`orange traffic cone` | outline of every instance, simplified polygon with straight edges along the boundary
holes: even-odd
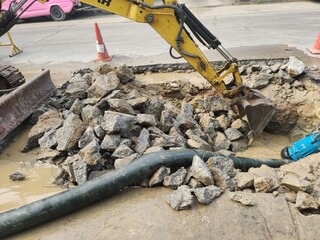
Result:
[[[315,44],[313,48],[306,48],[313,54],[320,54],[320,33],[319,33]]]
[[[111,61],[112,57],[113,56],[109,56],[108,52],[103,41],[103,39],[99,28],[97,23],[95,23],[96,42],[97,52],[97,56],[95,62],[100,61],[105,61],[103,62]]]

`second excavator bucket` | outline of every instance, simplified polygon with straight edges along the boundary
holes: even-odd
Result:
[[[240,116],[246,116],[249,126],[252,131],[254,136],[260,135],[264,129],[271,119],[275,112],[275,109],[271,102],[258,90],[251,89],[247,95],[236,100],[236,104],[239,110]]]
[[[6,137],[17,127],[41,105],[45,101],[52,95],[56,88],[53,83],[51,79],[49,70],[45,70],[40,74],[33,79],[18,87],[11,92],[5,95],[0,97],[0,152],[2,148],[7,144]]]

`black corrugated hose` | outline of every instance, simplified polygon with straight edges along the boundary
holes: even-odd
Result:
[[[93,180],[78,186],[38,201],[4,212],[0,214],[0,238],[6,237],[38,225],[48,221],[75,211],[113,194],[126,187],[136,183],[143,179],[152,175],[156,170],[162,166],[171,167],[179,167],[191,165],[193,157],[196,155],[200,156],[205,161],[209,158],[215,156],[225,156],[218,153],[198,150],[182,149],[176,150],[162,151],[146,154],[142,156],[120,169],[99,177]],[[229,156],[227,158],[232,159],[236,168],[244,170],[248,170],[251,167],[258,167],[264,164],[273,167],[279,167],[290,162],[289,160],[260,160]]]

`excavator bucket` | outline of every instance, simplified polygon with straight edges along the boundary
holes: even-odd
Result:
[[[6,145],[6,138],[10,132],[11,132],[29,116],[45,101],[50,97],[56,88],[55,87],[50,77],[50,70],[45,70],[40,74],[30,81],[26,81],[26,83],[16,88],[15,90],[0,97],[0,149],[1,151],[1,146]]]
[[[240,115],[241,116],[246,116],[250,128],[255,136],[259,135],[270,121],[275,112],[275,108],[274,107],[269,100],[265,98],[266,97],[257,90],[251,89],[247,95],[238,99],[236,102]]]

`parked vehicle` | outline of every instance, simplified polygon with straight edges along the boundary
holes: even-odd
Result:
[[[21,19],[27,19],[31,18],[49,16],[55,21],[64,21],[68,15],[74,13],[79,3],[79,0],[51,0],[42,4],[38,1],[31,0],[27,0],[27,3],[23,5],[23,7],[17,12],[18,16],[24,9],[25,11],[18,17]],[[7,11],[11,4],[15,4],[20,2],[20,0],[5,0],[2,4],[2,10]],[[28,6],[31,4],[29,8]]]

